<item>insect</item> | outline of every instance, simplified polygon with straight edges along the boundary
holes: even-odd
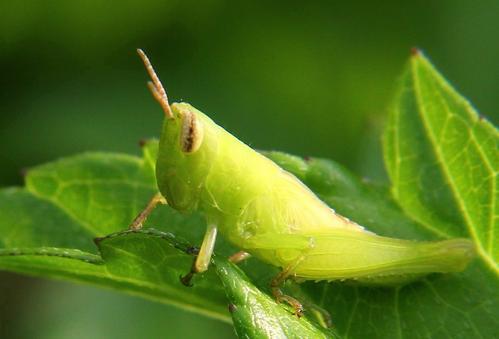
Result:
[[[202,211],[208,227],[190,272],[180,280],[188,286],[193,275],[208,270],[218,232],[242,250],[231,257],[234,262],[241,261],[251,255],[283,269],[271,282],[272,293],[278,302],[286,302],[294,307],[296,315],[301,316],[303,310],[299,301],[283,293],[280,288],[287,278],[294,277],[303,280],[335,280],[354,279],[360,283],[377,284],[401,284],[432,272],[453,272],[463,270],[474,255],[474,247],[471,241],[464,239],[455,239],[430,242],[419,242],[378,236],[352,221],[336,213],[295,177],[261,154],[244,144],[190,104],[184,103],[169,104],[167,95],[147,56],[139,49],[139,53],[152,80],[148,85],[154,97],[163,109],[165,116],[160,139],[156,170],[157,185],[160,190],[131,224],[130,229],[139,229],[156,205],[162,203],[182,212]]]

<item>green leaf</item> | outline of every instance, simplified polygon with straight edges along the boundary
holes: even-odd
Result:
[[[148,228],[140,231],[121,231],[96,240],[103,260],[109,273],[117,282],[126,282],[137,285],[141,288],[136,291],[140,295],[160,301],[170,303],[211,316],[221,318],[227,317],[226,302],[224,296],[224,291],[214,271],[210,270],[198,277],[192,287],[187,287],[181,284],[179,277],[185,274],[192,264],[193,256],[186,254],[192,250],[192,245],[187,241],[172,234]]]
[[[226,260],[215,259],[215,263],[217,272],[225,288],[229,302],[229,309],[232,315],[233,322],[237,333],[240,338],[333,338],[338,337],[331,331],[325,330],[315,325],[305,318],[300,319],[293,315],[286,309],[277,303],[266,294],[262,292],[250,282],[246,275],[237,267]]]
[[[179,282],[179,277],[189,270],[193,258],[173,248],[168,252],[150,240],[139,247],[136,242],[117,239],[98,250],[92,239],[125,229],[156,191],[152,161],[155,157],[157,142],[151,142],[144,149],[144,159],[125,155],[102,153],[88,153],[64,159],[31,169],[26,178],[26,188],[8,188],[0,191],[0,268],[23,273],[90,283],[176,305],[227,321],[231,321],[225,306],[225,295],[216,274],[208,272],[205,276],[197,278],[194,288],[187,288]],[[199,244],[205,224],[199,215],[183,216],[167,207],[162,207],[148,221],[160,229],[174,231],[176,235],[186,235],[194,244]]]
[[[294,173],[335,210],[379,234],[401,238],[425,240],[443,238],[468,237],[474,240],[480,255],[465,272],[457,274],[431,275],[419,282],[395,288],[370,288],[339,283],[306,283],[302,287],[319,305],[329,310],[340,335],[354,338],[377,337],[417,337],[450,338],[493,337],[499,327],[499,283],[497,273],[497,224],[498,220],[496,206],[497,194],[496,181],[498,170],[498,132],[491,124],[476,114],[467,101],[454,91],[421,54],[416,54],[402,79],[400,91],[391,110],[384,141],[386,161],[392,183],[393,201],[386,189],[355,178],[340,166],[326,160],[311,159],[307,161],[285,154],[273,152],[267,154],[282,166]]]
[[[392,185],[391,190],[396,200],[406,213],[419,222],[421,228],[440,238],[468,237],[474,241],[480,258],[472,267],[462,274],[449,277],[449,282],[442,282],[443,277],[438,280],[424,280],[428,293],[434,297],[434,302],[424,302],[413,295],[413,300],[421,304],[418,313],[424,314],[424,309],[430,310],[428,320],[439,325],[432,328],[418,331],[422,337],[426,333],[436,336],[491,337],[497,333],[499,308],[498,260],[499,256],[497,203],[498,197],[497,179],[499,164],[499,134],[493,125],[478,115],[469,102],[453,89],[420,52],[415,51],[401,80],[400,90],[391,110],[384,141],[385,159]],[[402,301],[400,293],[396,301],[400,306]]]
[[[415,53],[402,80],[402,88],[392,109],[385,136],[385,157],[391,180],[393,194],[405,211],[435,235],[442,237],[469,237],[474,240],[481,259],[495,272],[499,274],[499,241],[498,194],[497,179],[499,164],[499,135],[497,130],[487,121],[479,116],[468,101],[457,93],[421,53]]]
[[[498,327],[499,301],[496,198],[497,154],[497,132],[488,122],[479,118],[471,108],[442,78],[420,54],[414,56],[402,80],[401,89],[392,109],[385,139],[386,162],[392,183],[391,189],[360,180],[332,161],[317,159],[304,159],[276,152],[264,153],[297,176],[336,211],[381,235],[420,240],[469,236],[477,245],[479,256],[464,273],[432,275],[412,284],[391,288],[362,287],[343,282],[307,282],[301,285],[288,285],[288,293],[304,300],[310,300],[330,312],[336,330],[342,336],[354,338],[445,337],[492,337]],[[166,206],[157,208],[146,224],[168,234],[158,238],[152,233],[127,233],[104,238],[96,248],[92,239],[123,230],[155,192],[154,165],[157,143],[148,143],[144,150],[144,158],[105,153],[87,153],[31,169],[26,179],[26,188],[8,188],[0,191],[0,268],[25,273],[90,283],[177,305],[227,321],[230,319],[225,294],[237,305],[244,285],[255,292],[256,307],[265,306],[267,319],[286,307],[273,304],[261,294],[234,267],[221,265],[238,277],[239,289],[225,283],[225,292],[213,270],[195,278],[193,289],[179,284],[178,276],[188,271],[192,258],[184,252],[189,244],[200,245],[205,225],[201,215],[182,215]],[[261,291],[268,291],[269,280],[278,270],[251,259],[239,265]],[[247,327],[247,315],[256,314],[256,308],[250,310],[240,304],[239,333],[243,336],[258,332],[258,327]],[[221,259],[236,250],[220,238],[215,249]]]

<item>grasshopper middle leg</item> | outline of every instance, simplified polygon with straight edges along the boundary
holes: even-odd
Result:
[[[196,257],[189,273],[182,277],[180,277],[181,282],[186,286],[192,286],[191,281],[193,277],[196,273],[201,273],[207,270],[212,256],[215,244],[217,233],[217,229],[216,225],[209,224],[203,240],[202,244]]]

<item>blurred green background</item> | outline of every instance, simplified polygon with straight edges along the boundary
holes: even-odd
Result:
[[[388,104],[411,47],[420,46],[452,83],[473,102],[482,114],[497,124],[499,101],[499,4],[498,0],[482,1],[354,2],[226,1],[14,1],[2,0],[0,4],[0,186],[22,185],[21,169],[67,155],[89,150],[116,151],[139,154],[138,139],[159,135],[162,113],[145,87],[147,77],[134,49],[140,46],[147,52],[167,88],[172,101],[189,101],[253,148],[283,150],[294,154],[327,157],[342,163],[361,176],[385,181],[379,139]],[[0,338],[221,338],[234,336],[231,326],[168,306],[94,288],[0,273]]]

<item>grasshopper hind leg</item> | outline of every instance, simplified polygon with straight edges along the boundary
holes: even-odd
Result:
[[[282,292],[281,288],[287,279],[294,279],[293,275],[290,268],[296,266],[296,264],[282,271],[275,277],[271,280],[271,290],[274,297],[278,303],[285,302],[294,308],[294,314],[299,318],[303,316],[305,308],[312,313],[321,326],[325,328],[329,328],[333,326],[331,317],[328,311],[317,305],[311,301],[301,292],[301,296],[297,285],[296,290],[292,293],[299,296],[300,300],[285,294]]]
[[[294,277],[296,267],[306,258],[309,251],[315,247],[315,238],[306,236],[291,234],[279,234],[279,243],[276,248],[276,240],[275,236],[256,236],[246,241],[244,245],[244,249],[253,250],[292,251],[297,251],[298,255],[290,261],[287,261],[287,265],[283,269],[277,276],[273,278],[270,284],[272,294],[278,303],[285,302],[294,308],[294,314],[299,317],[303,316],[303,308],[302,303],[296,299],[283,293],[281,287],[288,278]]]
[[[303,316],[303,305],[296,299],[283,293],[281,289],[282,286],[288,278],[292,277],[292,271],[305,257],[302,255],[291,264],[280,272],[277,276],[273,278],[270,284],[271,290],[274,297],[278,303],[285,302],[294,308],[294,314],[299,318]]]

